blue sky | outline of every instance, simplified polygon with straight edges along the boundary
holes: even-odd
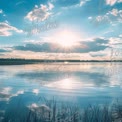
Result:
[[[122,0],[28,0],[30,1],[24,0],[11,0],[13,1],[6,0],[1,0],[0,3],[0,58],[8,58],[12,57],[17,58],[61,58],[85,59],[102,59],[106,59],[110,58],[111,52],[111,48],[114,49],[114,53],[111,55],[115,58],[120,59],[122,55],[121,45],[122,37]],[[119,51],[118,55],[114,55],[116,51]]]

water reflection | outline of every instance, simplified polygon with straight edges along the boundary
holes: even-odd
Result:
[[[106,103],[111,104],[115,99],[119,98],[120,101],[122,101],[122,74],[121,70],[122,68],[122,64],[120,63],[111,64],[107,63],[87,63],[75,64],[77,63],[71,64],[63,64],[59,63],[55,64],[48,64],[44,63],[46,64],[31,65],[11,66],[0,66],[0,121],[4,118],[4,114],[13,116],[13,118],[15,117],[14,112],[16,113],[16,118],[19,118],[21,112],[21,116],[24,115],[28,108],[33,111],[34,110],[41,112],[39,108],[43,109],[45,105],[39,103],[39,99],[40,97],[44,97],[45,99],[50,100],[54,97],[59,103],[62,101],[66,103],[67,101],[70,105],[72,103],[79,104],[83,107],[88,105],[91,104],[100,104]]]
[[[40,65],[26,66],[25,70],[20,71],[15,74],[18,77],[25,79],[29,82],[35,82],[39,84],[40,86],[44,86],[44,85],[52,83],[53,84],[58,81],[59,84],[58,85],[66,79],[74,79],[75,81],[74,85],[78,83],[79,84],[84,84],[85,87],[90,86],[98,87],[111,86],[121,86],[121,73],[119,73],[115,75],[114,74],[111,70],[111,69],[116,67],[112,66],[111,68],[109,64],[82,64],[63,65],[59,64],[55,65],[50,64],[49,66],[49,64],[45,66]],[[114,69],[115,73],[118,69]],[[121,65],[117,64],[119,65],[119,68],[121,68]],[[29,67],[29,70],[27,70],[27,67]],[[60,67],[60,70],[56,69]],[[46,66],[46,71],[45,69]]]
[[[25,96],[30,98],[28,99],[24,99],[25,104],[26,103],[30,103],[34,100],[31,101],[32,97],[32,95],[36,102],[36,99],[40,96],[45,96],[48,98],[50,98],[54,96],[59,99],[62,100],[69,100],[69,101],[73,100],[80,101],[80,103],[84,96],[87,100],[94,102],[98,100],[98,99],[102,99],[101,102],[102,104],[102,100],[106,101],[106,98],[109,98],[114,99],[118,97],[121,98],[122,86],[122,77],[121,72],[117,73],[114,72],[120,71],[122,67],[122,63],[116,63],[112,65],[108,63],[92,63],[70,64],[63,64],[59,63],[55,64],[51,64],[25,65],[17,66],[0,66],[0,101],[10,101],[14,99],[18,99],[20,95],[21,96],[25,97]]]
[[[76,85],[75,87],[75,81],[72,80],[74,79],[69,78],[65,79],[58,81],[50,83],[44,86],[51,87],[59,89],[71,89],[71,91],[74,87],[78,88],[77,87]]]
[[[91,83],[85,83],[82,81],[78,81],[77,79],[73,78],[65,78],[65,79],[50,83],[49,83],[44,86],[50,87],[61,90],[69,90],[74,91],[72,90],[77,90],[81,89],[82,91],[82,88],[87,87],[91,87],[95,86]]]

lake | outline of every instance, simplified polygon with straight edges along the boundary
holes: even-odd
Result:
[[[85,62],[83,63],[47,63],[28,65],[22,65],[0,66],[0,117],[0,121],[4,120],[4,116],[7,114],[15,117],[20,116],[20,113],[24,114],[26,109],[26,108],[33,107],[37,108],[37,105],[43,104],[44,106],[45,101],[54,100],[54,98],[58,104],[63,103],[80,106],[84,108],[89,105],[99,105],[106,104],[111,105],[114,101],[118,100],[122,103],[122,63],[117,63],[109,62],[105,63],[105,62],[101,63],[99,62],[97,63]],[[16,122],[18,121],[17,119]]]

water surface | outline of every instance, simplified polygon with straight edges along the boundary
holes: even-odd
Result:
[[[17,107],[19,111],[23,111],[23,108],[25,108],[29,106],[39,104],[39,98],[44,98],[48,100],[55,99],[58,103],[62,102],[80,105],[80,106],[84,107],[90,104],[111,104],[114,100],[118,99],[122,102],[122,63],[102,63],[98,62],[100,63],[72,63],[68,64],[60,63],[50,63],[27,65],[2,66],[0,66],[0,116],[1,116],[7,112],[16,111]]]

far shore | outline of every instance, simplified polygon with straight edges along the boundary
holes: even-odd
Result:
[[[85,62],[83,63],[88,62],[122,62],[122,60],[59,60],[45,59],[47,60],[41,59],[0,59],[0,65],[17,65],[32,64],[47,63],[66,63],[64,64],[71,63],[80,63]]]

